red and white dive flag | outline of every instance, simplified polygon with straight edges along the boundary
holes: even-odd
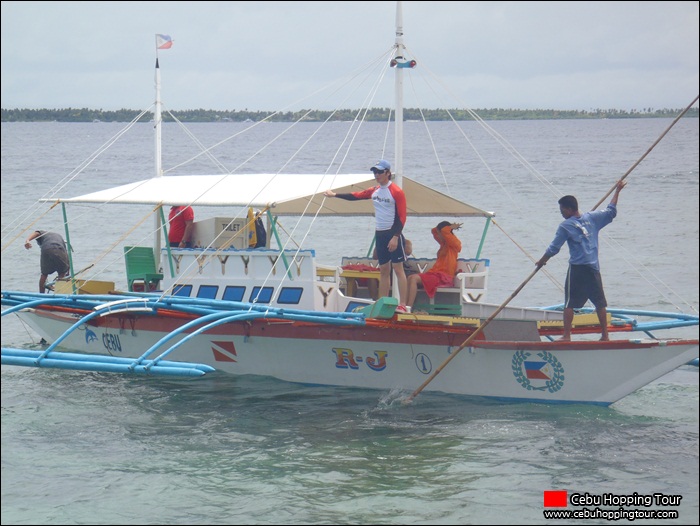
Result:
[[[156,34],[156,49],[168,49],[172,47],[173,43],[172,38],[168,35],[160,34]]]

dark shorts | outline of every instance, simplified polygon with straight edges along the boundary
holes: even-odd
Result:
[[[565,286],[565,307],[576,309],[583,307],[587,300],[590,300],[596,308],[602,308],[607,307],[607,302],[605,296],[600,272],[586,265],[570,265],[567,274]]]
[[[50,247],[41,249],[41,260],[40,264],[41,268],[41,274],[47,276],[55,272],[61,275],[67,274],[69,270],[68,255],[66,251],[62,248],[56,248]]]
[[[400,236],[398,245],[395,251],[389,253],[388,246],[389,242],[393,236],[392,232],[388,231],[376,231],[376,239],[377,259],[380,266],[390,261],[393,263],[399,263],[406,260],[405,247],[405,239],[403,235]]]

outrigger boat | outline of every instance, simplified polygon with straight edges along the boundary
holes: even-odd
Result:
[[[609,405],[698,356],[698,338],[657,338],[654,333],[673,328],[698,326],[698,315],[609,308],[609,332],[617,339],[598,341],[597,316],[585,308],[575,318],[573,342],[555,340],[562,332],[562,306],[542,308],[514,307],[509,303],[538,270],[534,270],[504,303],[487,303],[491,261],[481,255],[485,237],[495,214],[451,197],[403,175],[403,73],[417,67],[403,43],[401,6],[398,2],[395,44],[383,67],[395,69],[396,87],[394,175],[407,196],[409,217],[480,219],[485,223],[474,258],[462,258],[452,287],[441,288],[433,299],[419,295],[417,307],[425,314],[396,313],[396,297],[372,299],[360,280],[378,278],[370,257],[348,257],[338,264],[322,264],[314,249],[295,246],[279,220],[285,217],[319,218],[373,216],[372,203],[324,199],[322,191],[350,192],[374,185],[371,173],[271,173],[207,175],[164,175],[160,159],[162,115],[159,62],[156,58],[155,128],[156,132],[156,177],[70,198],[49,197],[44,201],[66,207],[73,204],[147,205],[155,209],[154,246],[123,245],[126,279],[120,286],[96,277],[83,279],[71,268],[71,279],[56,282],[52,295],[2,290],[3,316],[14,314],[48,343],[46,349],[2,347],[2,364],[153,375],[200,376],[215,371],[236,375],[264,375],[291,382],[413,392],[406,400],[412,400],[421,390],[508,400]],[[169,205],[191,205],[238,211],[235,217],[214,216],[195,222],[195,248],[162,247],[168,225],[161,207]],[[269,234],[266,248],[248,248],[254,231],[251,211],[258,208],[266,219]],[[416,271],[427,270],[434,260],[419,257],[410,263]]]

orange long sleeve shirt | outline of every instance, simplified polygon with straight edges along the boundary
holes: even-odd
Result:
[[[441,244],[437,254],[437,260],[428,272],[441,272],[453,277],[456,271],[458,255],[461,251],[462,247],[461,241],[453,233],[451,225],[447,225],[441,229],[442,241],[435,226],[432,230],[433,237]]]

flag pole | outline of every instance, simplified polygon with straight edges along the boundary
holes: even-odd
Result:
[[[155,139],[155,178],[162,177],[163,173],[162,166],[162,112],[161,89],[161,80],[158,53],[160,49],[169,49],[172,45],[172,40],[169,35],[159,34],[155,34],[155,41],[156,56],[155,69],[155,98],[154,117]],[[161,226],[160,215],[157,210],[154,214],[154,253],[158,261],[161,250]]]

